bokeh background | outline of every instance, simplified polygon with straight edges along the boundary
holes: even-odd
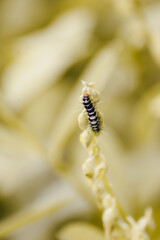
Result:
[[[102,103],[99,107],[104,115],[104,131],[108,134],[102,134],[98,139],[109,166],[108,177],[116,194],[127,214],[131,214],[136,219],[142,216],[147,205],[153,208],[156,226],[155,230],[150,232],[151,239],[160,240],[160,71],[160,2],[156,0],[76,0],[0,0],[0,7],[0,173],[0,239],[11,240],[29,240],[102,239],[103,232],[100,213],[96,206],[95,201],[90,189],[87,185],[81,170],[81,166],[87,157],[87,154],[79,142],[80,131],[77,122],[78,111],[81,111],[82,107],[78,100],[81,93],[82,85],[80,79],[95,83],[96,89],[100,91]]]

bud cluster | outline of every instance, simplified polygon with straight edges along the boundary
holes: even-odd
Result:
[[[109,240],[115,239],[120,240],[149,240],[148,236],[145,232],[145,228],[152,222],[151,213],[151,209],[146,210],[145,216],[143,217],[137,222],[130,216],[127,217],[120,205],[118,201],[114,195],[106,176],[108,168],[104,155],[100,154],[100,149],[96,141],[96,136],[90,128],[88,122],[85,110],[78,116],[78,121],[80,129],[84,131],[80,134],[80,141],[86,150],[88,151],[89,157],[85,162],[82,167],[83,172],[94,195],[98,206],[101,211],[102,209],[102,221],[104,226],[106,239]],[[98,103],[100,98],[98,91],[94,89],[94,84],[82,81],[83,85],[82,94],[80,97],[80,102],[82,102],[84,94],[88,94],[94,103]]]

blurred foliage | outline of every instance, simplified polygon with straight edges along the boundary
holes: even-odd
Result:
[[[155,220],[157,228],[151,233],[151,239],[160,240],[160,221],[160,131],[160,1],[152,0],[103,0],[99,1],[83,0],[0,0],[0,7],[0,124],[0,239],[16,240],[23,239],[37,240],[64,239],[78,239],[79,234],[84,239],[102,239],[101,222],[101,216],[96,206],[92,195],[82,175],[81,166],[86,156],[85,152],[79,142],[79,131],[77,123],[77,110],[81,110],[78,100],[81,89],[80,79],[95,83],[96,87],[101,93],[101,98],[104,102],[100,108],[104,114],[107,136],[103,135],[99,137],[102,150],[108,158],[109,166],[109,177],[115,192],[127,213],[133,215],[136,219],[141,216],[146,206],[153,207]]]

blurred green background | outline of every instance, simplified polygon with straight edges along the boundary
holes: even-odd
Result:
[[[90,189],[87,185],[81,170],[81,166],[87,157],[87,154],[79,142],[80,131],[77,122],[78,111],[83,108],[78,101],[82,86],[80,79],[95,83],[96,89],[100,91],[103,103],[99,106],[104,115],[105,131],[107,135],[101,135],[98,140],[109,165],[108,176],[115,192],[126,212],[137,219],[143,215],[144,209],[148,206],[153,207],[156,229],[150,233],[152,239],[160,239],[160,175],[160,8],[160,2],[155,0],[91,0],[0,0],[0,7],[0,152],[0,238],[7,240],[22,240],[78,239],[78,231],[74,225],[81,221],[87,229],[88,223],[92,224],[93,229],[88,230],[93,240],[97,233],[93,235],[95,228],[102,228],[101,217]],[[75,234],[72,238],[67,238],[68,231],[66,226],[70,226]],[[98,234],[96,239],[102,239]]]

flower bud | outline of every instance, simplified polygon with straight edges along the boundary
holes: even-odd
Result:
[[[101,183],[100,183],[97,181],[95,181],[92,187],[92,190],[96,198],[97,203],[99,208],[102,209],[103,209],[102,200],[105,193],[105,190]]]
[[[116,218],[117,216],[117,212],[115,208],[109,207],[111,208],[106,209],[103,213],[102,219],[104,226],[109,225],[111,225]]]
[[[87,159],[87,160],[83,165],[82,167],[84,175],[89,178],[93,178],[94,174],[94,166],[93,162],[91,158]]]
[[[103,198],[103,202],[102,205],[103,203],[103,208],[106,209],[111,207],[112,205],[112,196],[111,195],[107,193],[107,195],[106,193]]]
[[[92,88],[89,88],[88,86],[87,90],[88,94],[92,99],[93,101],[97,103],[100,99],[100,95],[98,91]]]
[[[82,112],[78,117],[78,123],[81,130],[85,130],[88,126],[88,120],[85,113],[86,112]]]
[[[98,143],[95,143],[91,151],[91,155],[94,156],[98,155],[100,151],[100,149],[98,145],[96,144]]]
[[[86,130],[82,132],[80,136],[80,140],[82,144],[85,148],[88,148],[92,142],[92,136],[89,128],[86,129]]]
[[[104,162],[100,162],[102,163],[98,164],[98,166],[96,166],[95,171],[95,177],[98,177],[103,174],[104,176],[106,174],[107,170],[107,168]]]

